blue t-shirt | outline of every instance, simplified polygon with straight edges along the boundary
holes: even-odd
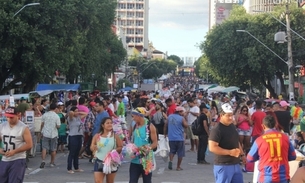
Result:
[[[168,118],[168,137],[169,141],[184,141],[184,134],[183,121],[183,117],[178,114],[170,114]]]
[[[94,122],[94,126],[92,132],[92,136],[93,136],[98,133],[99,133],[100,128],[102,120],[107,117],[109,117],[109,115],[107,111],[103,111],[102,113],[97,114],[96,118]]]

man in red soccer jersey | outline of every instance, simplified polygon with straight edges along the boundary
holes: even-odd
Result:
[[[258,168],[259,172],[258,183],[288,183],[290,178],[289,173],[289,165],[288,161],[296,160],[295,150],[293,146],[290,142],[289,137],[285,134],[275,130],[276,122],[272,116],[268,115],[263,119],[263,123],[262,125],[264,130],[264,134],[257,138],[253,144],[250,151],[247,156],[247,161],[252,162],[259,160],[259,164]]]

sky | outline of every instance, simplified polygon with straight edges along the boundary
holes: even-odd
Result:
[[[176,55],[180,57],[201,57],[201,51],[195,46],[203,41],[206,34],[208,30],[209,6],[209,0],[189,0],[185,1],[181,0],[149,0],[149,41],[151,41],[156,49],[164,52],[168,51],[168,55]]]

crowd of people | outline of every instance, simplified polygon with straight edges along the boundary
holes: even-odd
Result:
[[[30,105],[23,98],[16,108],[11,106],[3,110],[5,118],[0,125],[0,136],[4,146],[0,151],[3,157],[0,163],[0,182],[15,183],[23,179],[26,166],[27,153],[33,146],[32,138],[33,134],[23,122],[25,111],[33,110],[36,116],[41,116],[41,129],[42,159],[40,168],[45,168],[46,153],[51,153],[51,160],[48,164],[52,167],[56,166],[55,158],[57,153],[64,153],[66,144],[68,148],[67,172],[71,174],[85,171],[79,167],[78,159],[88,157],[90,162],[94,163],[94,178],[96,183],[102,182],[106,176],[107,183],[113,183],[118,169],[113,169],[109,172],[105,172],[105,160],[109,153],[114,151],[121,155],[127,142],[131,142],[142,152],[141,156],[137,155],[133,156],[130,164],[129,183],[137,183],[141,176],[144,183],[152,183],[152,169],[148,169],[141,160],[146,155],[150,163],[155,163],[154,152],[158,145],[159,134],[167,138],[169,142],[169,156],[168,169],[173,170],[174,155],[178,157],[175,171],[183,171],[182,162],[186,151],[197,153],[197,164],[207,165],[211,163],[206,160],[206,154],[207,150],[215,154],[213,171],[216,183],[243,183],[243,177],[241,164],[247,164],[259,160],[259,183],[288,183],[290,179],[289,172],[289,161],[296,159],[295,148],[299,147],[304,141],[305,129],[302,122],[303,116],[294,113],[301,113],[302,109],[296,103],[294,107],[285,101],[275,101],[268,103],[258,98],[253,101],[246,98],[241,98],[235,95],[228,96],[227,94],[213,93],[209,95],[205,92],[193,90],[194,85],[183,82],[175,85],[175,90],[165,87],[159,92],[149,91],[121,93],[114,96],[81,96],[74,100],[67,101],[65,104],[55,99],[50,101],[37,99]],[[126,121],[129,126],[125,139],[120,138],[113,130],[113,118],[126,117],[128,112],[131,116],[133,121]],[[296,127],[300,130],[295,130],[295,141],[290,141],[291,130]],[[296,176],[291,182],[301,182],[302,178]],[[186,144],[190,144],[190,149],[185,150]],[[190,77],[187,81],[193,81]]]

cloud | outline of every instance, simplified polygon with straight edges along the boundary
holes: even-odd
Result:
[[[209,1],[205,0],[189,0],[185,1],[181,0],[150,0],[149,19],[149,24],[154,27],[173,28],[191,30],[198,29],[207,28],[209,19]]]

